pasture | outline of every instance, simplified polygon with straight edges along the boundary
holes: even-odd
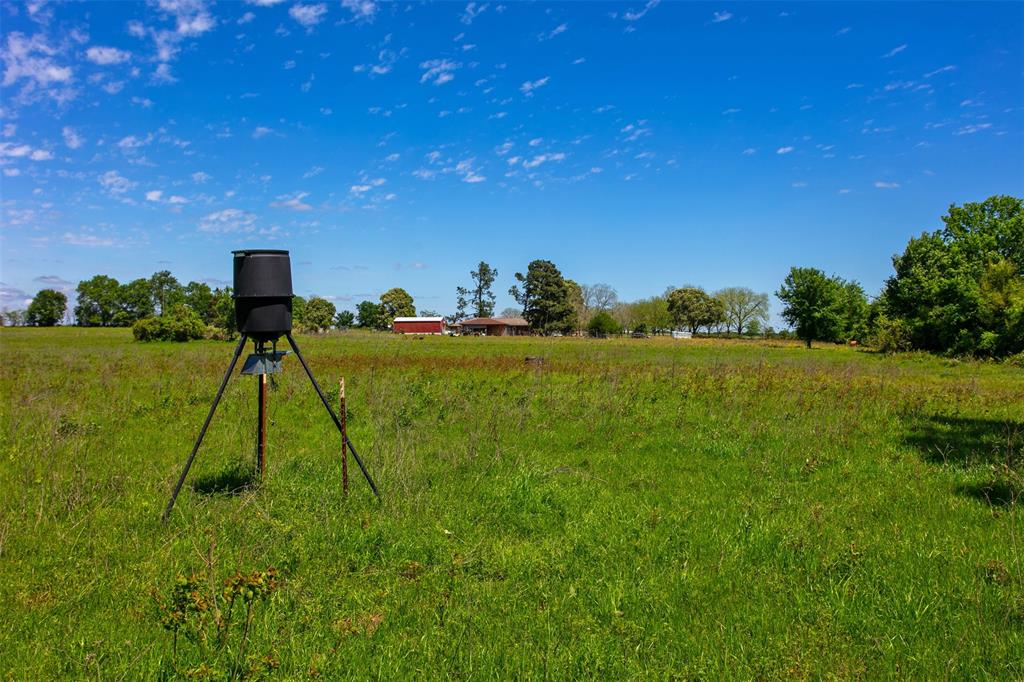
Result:
[[[349,434],[382,489],[378,504],[352,464],[350,496],[341,493],[338,435],[293,356],[271,390],[267,479],[250,481],[256,418],[254,378],[234,376],[168,524],[159,517],[231,356],[232,343],[134,343],[128,330],[2,329],[0,479],[0,669],[9,679],[213,677],[462,679],[920,678],[1024,678],[1024,569],[1021,562],[1021,445],[1024,438],[1024,372],[1008,365],[954,361],[925,355],[888,356],[842,347],[668,339],[418,338],[355,332],[297,339],[334,404],[340,375],[347,379]],[[221,599],[224,580],[273,566],[278,574],[275,590],[252,605],[250,627],[216,644],[191,611],[177,638],[160,622],[179,575],[190,589]]]

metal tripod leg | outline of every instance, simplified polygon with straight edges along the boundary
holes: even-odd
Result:
[[[286,337],[295,354],[298,358],[318,395],[345,441],[361,471],[371,488],[375,496],[380,500],[380,494],[373,480],[362,461],[352,443],[348,438],[344,430],[338,417],[324,395],[292,336],[289,332]]]
[[[211,422],[217,407],[246,342],[248,338],[246,334],[242,333],[229,366],[224,376],[217,394],[196,441],[162,516],[162,520],[166,522],[186,478],[190,468]]]

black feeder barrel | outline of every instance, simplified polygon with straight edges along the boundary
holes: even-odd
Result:
[[[235,301],[236,322],[239,330],[257,340],[273,341],[292,330],[292,302],[293,294],[289,252],[285,250],[234,250],[234,269],[233,294]]]

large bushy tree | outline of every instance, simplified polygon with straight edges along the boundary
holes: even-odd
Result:
[[[950,207],[948,214],[942,217],[945,228],[911,239],[903,253],[893,258],[895,273],[885,284],[883,316],[900,322],[913,347],[940,352],[991,355],[1000,355],[1024,351],[1024,208],[1022,200],[1011,196],[993,196],[983,202]]]
[[[372,301],[363,301],[356,305],[357,326],[369,329],[377,329],[382,328],[384,319],[380,305]]]
[[[746,287],[727,287],[715,293],[714,298],[721,302],[724,312],[725,322],[729,331],[735,330],[737,334],[742,335],[746,327],[752,322],[763,324],[767,323],[769,312],[768,294],[757,293]]]
[[[515,278],[523,287],[513,285],[508,292],[522,307],[522,314],[533,330],[543,333],[571,331],[575,326],[575,316],[571,301],[571,290],[555,264],[546,260],[534,260],[528,265],[527,274],[515,273]]]
[[[67,298],[64,293],[51,289],[43,289],[38,292],[27,308],[26,319],[27,324],[34,326],[55,326],[63,319],[67,305]]]
[[[724,306],[721,301],[707,294],[704,290],[697,287],[684,287],[671,290],[668,294],[667,299],[669,312],[674,325],[686,328],[692,333],[696,333],[700,327],[710,327],[723,321],[725,316]]]
[[[795,328],[797,337],[805,342],[809,348],[814,340],[836,342],[856,338],[858,333],[863,335],[868,316],[868,305],[862,288],[855,282],[847,282],[838,277],[830,277],[819,269],[793,267],[776,295],[785,304],[781,316]]]
[[[120,284],[116,279],[103,275],[96,275],[90,279],[81,281],[76,288],[77,302],[74,311],[76,322],[79,326],[112,326],[119,311],[119,294]]]
[[[411,317],[416,316],[416,310],[413,297],[403,289],[399,287],[395,287],[383,293],[380,298],[380,305],[381,313],[385,319],[385,326],[390,326],[395,317]]]
[[[169,311],[176,305],[184,302],[185,291],[179,282],[170,272],[165,270],[153,274],[150,279],[150,284],[154,308],[159,316]]]
[[[307,302],[303,324],[307,327],[316,332],[328,329],[334,324],[336,312],[336,308],[333,303],[321,297],[313,296]]]
[[[485,262],[481,260],[476,269],[469,273],[473,283],[470,288],[457,287],[457,304],[456,321],[470,317],[489,317],[493,316],[496,297],[492,290],[492,286],[498,275],[498,271]]]
[[[154,308],[151,284],[148,278],[140,278],[121,285],[117,291],[118,301],[118,310],[112,323],[116,326],[129,326],[138,320],[154,315]]]

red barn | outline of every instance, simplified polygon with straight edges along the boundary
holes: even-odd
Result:
[[[396,317],[393,322],[392,328],[395,333],[410,334],[443,334],[445,328],[444,317]]]

